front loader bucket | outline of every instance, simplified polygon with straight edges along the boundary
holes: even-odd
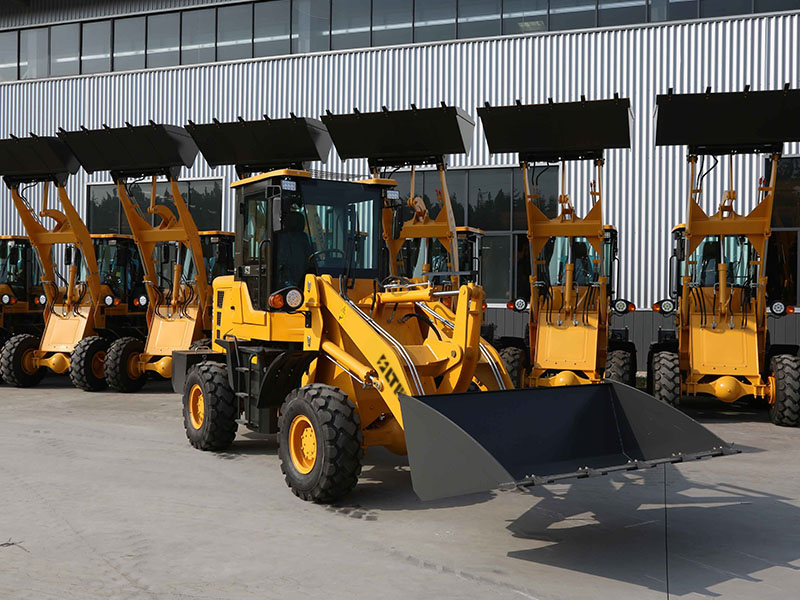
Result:
[[[213,168],[223,165],[235,165],[240,175],[267,171],[315,161],[326,163],[332,144],[331,138],[324,124],[317,119],[292,117],[284,119],[267,119],[255,121],[214,122],[207,124],[188,123],[187,129],[194,139],[207,162]]]
[[[0,176],[3,176],[8,185],[42,181],[52,181],[62,184],[67,180],[69,176],[76,173],[80,167],[78,160],[64,143],[56,137],[42,137],[32,136],[25,138],[13,138],[0,140]]]
[[[332,136],[338,155],[343,159],[368,158],[371,166],[381,166],[418,165],[439,162],[444,155],[468,153],[471,146],[474,123],[468,114],[460,108],[451,106],[442,106],[433,108],[374,112],[370,113],[355,112],[350,114],[333,115],[329,112],[321,118]]]
[[[629,98],[617,98],[605,100],[492,107],[488,105],[477,109],[491,153],[519,153],[520,161],[533,162],[556,162],[563,160],[602,158],[604,149],[617,148],[630,148],[631,111]]]
[[[581,478],[739,452],[703,426],[681,412],[643,392],[617,382],[594,385],[426,396],[419,398],[400,396],[400,402],[414,490],[422,500],[430,500],[506,487],[546,484],[570,478]]]
[[[184,128],[176,126],[151,123],[144,126],[129,126],[121,128],[105,128],[94,130],[83,129],[69,132],[60,130],[58,135],[75,153],[84,169],[89,173],[108,171],[119,176],[139,176],[171,173],[176,178],[182,167],[191,168],[198,153],[198,148],[192,138]]]

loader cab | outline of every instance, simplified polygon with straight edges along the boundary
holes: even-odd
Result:
[[[212,283],[214,278],[232,274],[234,269],[234,234],[228,232],[212,231],[199,232],[202,250],[202,256],[208,283]],[[182,258],[182,276],[185,281],[193,282],[196,277],[197,268],[192,252],[180,247]],[[178,249],[175,244],[171,244],[163,249],[173,261],[177,260]],[[171,273],[161,275],[172,279]]]
[[[132,237],[112,234],[95,234],[91,236],[97,260],[97,266],[100,284],[106,287],[105,294],[100,300],[107,307],[127,306],[132,311],[144,310],[139,300],[146,296],[143,268],[141,258]],[[77,251],[70,247],[65,256],[65,265],[67,266],[79,258]],[[81,260],[80,281],[86,281],[88,277],[88,270],[85,260]]]
[[[549,286],[564,286],[567,263],[573,265],[573,284],[583,287],[597,285],[603,275],[607,277],[606,294],[611,297],[615,288],[618,253],[617,229],[610,225],[605,225],[604,230],[603,252],[599,254],[585,237],[551,237],[545,245],[537,261],[537,280]]]
[[[20,236],[1,236],[0,241],[0,304],[11,304],[33,298],[37,299],[41,292],[41,270],[38,260],[34,260],[34,252],[28,239]],[[8,302],[4,302],[6,296],[8,296]]]
[[[253,306],[259,310],[268,310],[268,297],[275,292],[290,287],[301,287],[306,274],[328,275],[334,278],[345,276],[349,279],[376,279],[379,274],[380,208],[383,198],[383,186],[370,184],[312,178],[301,171],[278,171],[235,183],[240,210],[237,222],[235,277],[247,283]]]

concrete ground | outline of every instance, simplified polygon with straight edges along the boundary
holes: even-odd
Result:
[[[786,599],[799,597],[800,575],[800,430],[771,426],[764,411],[695,404],[688,412],[744,451],[741,455],[540,489],[475,495],[426,505],[415,498],[404,462],[383,452],[369,452],[361,482],[347,501],[333,506],[318,506],[295,499],[282,480],[274,440],[242,431],[230,452],[216,455],[191,449],[183,433],[179,398],[162,382],[132,396],[76,391],[65,378],[52,378],[36,389],[22,390],[0,386],[0,598],[167,598],[240,599],[433,598],[644,599],[666,597],[663,474],[667,472],[669,591],[676,598]]]

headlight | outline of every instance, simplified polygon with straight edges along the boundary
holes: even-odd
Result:
[[[283,190],[290,191],[296,191],[297,189],[297,185],[295,181],[286,179],[281,181],[281,187]]]
[[[110,295],[106,295],[103,300],[104,304],[109,307],[113,305],[114,303],[114,298]]]
[[[0,301],[5,305],[10,304],[11,300],[11,296],[8,294],[4,294],[0,297]]]
[[[517,312],[524,312],[527,308],[527,301],[523,298],[520,297],[512,301],[509,301],[506,306],[508,310],[513,310]]]
[[[626,300],[616,300],[613,307],[614,312],[618,314],[624,314],[628,312],[628,306]]]
[[[290,309],[296,309],[300,307],[303,301],[303,297],[301,292],[296,289],[292,289],[287,292],[285,296],[286,304]]]
[[[656,312],[660,313],[664,316],[669,316],[674,313],[677,308],[675,302],[671,299],[664,299],[659,301],[652,305],[652,309]]]
[[[770,308],[773,315],[778,316],[784,316],[787,311],[787,306],[782,301],[777,301],[772,304]]]
[[[399,195],[399,191],[397,190],[388,190],[386,193],[386,198],[390,200],[399,200],[400,196]]]
[[[41,294],[38,298],[40,304],[42,305],[46,305],[47,303],[47,298],[45,294]]]
[[[140,306],[144,306],[147,304],[148,300],[147,296],[146,295],[142,295],[137,299],[139,300],[139,304]]]

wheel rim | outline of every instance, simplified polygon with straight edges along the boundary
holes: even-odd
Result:
[[[34,375],[38,369],[35,363],[35,351],[31,349],[24,352],[21,358],[21,366],[24,373],[28,375]]]
[[[141,373],[139,366],[139,362],[140,354],[135,352],[130,355],[127,361],[127,371],[128,377],[132,380],[137,380]]]
[[[317,438],[312,424],[306,415],[299,415],[295,417],[290,426],[289,435],[289,446],[291,459],[296,469],[302,474],[307,474],[313,469],[316,462],[317,454]]]
[[[92,357],[91,366],[92,372],[94,376],[98,379],[103,379],[105,375],[104,372],[104,368],[106,356],[106,351],[99,351]]]
[[[199,429],[203,426],[205,409],[204,404],[204,398],[202,390],[199,384],[195,384],[190,390],[189,403],[189,415],[192,425],[195,429]]]

